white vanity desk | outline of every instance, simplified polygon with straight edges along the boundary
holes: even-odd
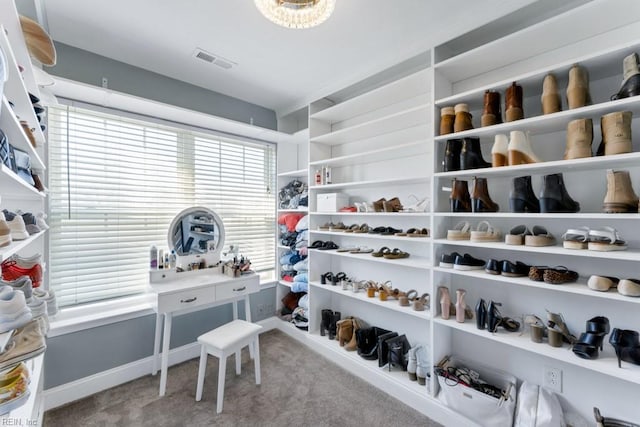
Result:
[[[205,269],[178,273],[168,270],[158,270],[151,273],[150,287],[154,300],[153,308],[156,313],[156,324],[155,329],[153,374],[157,374],[162,328],[162,318],[164,314],[164,332],[162,336],[162,348],[160,386],[159,392],[160,396],[164,396],[166,389],[168,362],[172,321],[173,316],[228,303],[233,303],[233,318],[238,319],[238,303],[244,299],[245,305],[246,320],[251,322],[251,315],[248,295],[259,291],[259,276],[254,274],[233,278],[219,273],[217,269]]]

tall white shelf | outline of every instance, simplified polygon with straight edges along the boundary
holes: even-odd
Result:
[[[5,84],[1,101],[0,127],[5,133],[10,144],[28,153],[31,160],[32,169],[36,171],[44,184],[46,165],[44,159],[46,139],[40,127],[32,107],[29,93],[39,97],[40,94],[33,75],[32,66],[21,29],[14,1],[2,1],[0,5],[0,46],[8,62],[8,80]],[[46,195],[24,181],[5,165],[0,166],[0,209],[19,210],[36,213],[44,210]],[[41,425],[43,413],[42,391],[44,374],[43,369],[44,354],[25,361],[30,372],[29,397],[21,406],[0,417],[3,422],[25,425]],[[0,261],[4,261],[13,255],[19,253],[25,256],[35,253],[44,253],[44,237],[47,231],[43,231],[24,240],[16,241],[9,245],[0,249]],[[25,120],[33,130],[37,148],[32,146],[18,120]]]
[[[640,383],[640,367],[624,362],[621,370],[607,340],[598,360],[581,360],[566,346],[561,349],[531,342],[528,332],[490,334],[476,328],[475,320],[459,323],[441,318],[437,287],[448,286],[454,303],[456,289],[465,288],[467,304],[473,308],[480,298],[502,302],[502,314],[515,317],[534,313],[545,320],[545,309],[562,314],[574,335],[584,332],[586,320],[598,315],[608,316],[612,327],[637,330],[640,326],[637,305],[640,300],[621,295],[614,290],[596,293],[585,284],[591,273],[635,279],[640,239],[636,226],[640,214],[603,214],[607,169],[630,170],[635,189],[640,193],[640,118],[640,97],[609,101],[622,82],[622,58],[633,52],[640,52],[640,3],[628,1],[614,9],[607,0],[596,0],[469,50],[451,56],[446,42],[431,51],[432,66],[343,100],[339,91],[309,105],[309,174],[325,165],[332,168],[332,185],[310,185],[310,240],[332,240],[340,246],[395,247],[411,252],[411,257],[400,262],[335,251],[310,250],[310,321],[308,334],[288,327],[283,329],[321,353],[341,362],[346,368],[445,425],[478,425],[446,407],[437,398],[437,386],[420,387],[409,381],[405,373],[388,373],[319,335],[322,309],[328,308],[407,335],[411,344],[428,344],[432,363],[449,354],[508,371],[520,379],[542,385],[544,368],[551,366],[563,370],[562,402],[590,420],[593,406],[622,419],[639,420],[640,413],[628,399],[617,399],[620,393],[636,394]],[[511,130],[530,131],[534,150],[544,162],[535,164],[444,173],[441,164],[447,139],[479,136],[485,159],[489,159],[494,136],[499,133],[509,134]],[[594,151],[600,142],[599,118],[606,113],[625,110],[633,112],[634,153],[564,161],[563,157],[567,123],[578,118],[591,118],[594,125]],[[564,265],[581,274],[576,283],[560,285],[488,274],[483,271],[462,271],[439,267],[440,255],[456,251],[484,258],[519,260],[532,265]],[[531,174],[535,193],[539,192],[542,175],[563,173],[568,192],[583,207],[578,214],[519,214],[509,212],[508,196],[512,178]],[[473,227],[485,219],[504,232],[519,224],[544,226],[557,238],[556,246],[543,248],[446,240],[447,231],[460,221],[469,221]],[[413,288],[431,295],[430,310],[418,314],[392,300],[383,302],[335,286],[319,284],[321,275],[328,271],[345,273],[356,279],[389,280],[403,292]],[[351,204],[398,196],[406,205],[410,194],[431,198],[431,208],[425,213],[317,212],[316,196],[325,193],[346,193]],[[561,235],[569,228],[583,225],[591,227],[614,226],[629,243],[629,250],[611,253],[563,249]],[[448,204],[452,178],[470,180],[476,177],[488,178],[490,196],[501,206],[498,213],[451,213]],[[524,86],[524,120],[479,128],[485,89],[500,91],[503,110],[505,89],[514,81]],[[576,62],[589,69],[593,105],[568,110],[565,93],[568,70]],[[319,230],[320,226],[328,222],[400,228],[423,227],[431,229],[431,237],[425,239]],[[463,102],[469,105],[476,129],[439,136],[440,108]],[[558,114],[542,115],[540,101],[543,78],[551,71],[557,76],[564,107]],[[579,26],[578,22],[592,22],[594,26]],[[522,49],[536,39],[533,49]],[[603,391],[596,396],[588,390]]]

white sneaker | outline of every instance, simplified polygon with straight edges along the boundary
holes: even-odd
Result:
[[[11,231],[11,236],[13,240],[23,240],[28,238],[29,234],[26,229],[26,226],[22,217],[10,212],[5,209],[3,212],[6,219],[6,223]]]
[[[12,238],[11,229],[5,220],[4,215],[0,212],[1,217],[0,218],[0,247],[7,246],[12,243],[13,239]]]
[[[12,281],[5,281],[0,278],[0,285],[5,285],[14,289],[15,290],[21,290],[24,294],[26,302],[29,303],[32,297],[32,282],[29,276],[22,276],[17,279]]]
[[[45,220],[48,216],[43,212],[41,212],[36,215],[36,224],[40,229],[44,230],[49,229],[49,227]]]
[[[47,313],[49,316],[53,316],[58,313],[58,309],[55,294],[53,290],[45,290],[41,288],[35,288],[34,291],[34,297],[43,300],[47,303]]]
[[[24,294],[22,291],[10,289],[10,291],[3,290],[0,294],[0,333],[8,332],[10,330],[19,328],[27,324],[32,319],[32,314],[27,306]]]

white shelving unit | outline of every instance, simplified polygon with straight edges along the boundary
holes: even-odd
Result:
[[[35,83],[31,63],[18,18],[18,14],[13,1],[0,2],[0,46],[8,62],[8,80],[5,84],[0,107],[0,127],[4,132],[9,143],[18,149],[26,152],[30,156],[32,170],[36,171],[44,184],[46,180],[45,174],[44,147],[46,140],[32,106],[29,93],[39,97],[39,90]],[[46,192],[41,192],[22,179],[3,163],[0,167],[0,208],[14,212],[18,210],[36,213],[44,210]],[[29,397],[18,407],[0,417],[1,422],[16,425],[41,425],[43,413],[42,391],[44,374],[43,369],[44,354],[25,361],[30,374]],[[46,230],[23,239],[14,241],[8,246],[0,248],[0,261],[6,260],[16,253],[26,256],[36,253],[43,253]],[[34,129],[36,147],[32,146],[19,121],[26,120],[30,128]],[[19,66],[24,70],[19,72]]]

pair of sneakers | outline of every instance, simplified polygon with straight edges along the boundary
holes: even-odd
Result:
[[[17,254],[13,254],[10,258],[2,262],[1,266],[2,274],[2,280],[9,281],[16,280],[23,276],[28,276],[31,280],[33,289],[41,286],[43,275],[43,269],[41,259],[41,255],[37,254],[30,257],[22,257]]]
[[[15,213],[4,209],[0,214],[0,247],[9,245],[13,241],[26,239],[30,236],[49,228],[45,220],[47,214],[40,213],[36,216],[29,212],[25,213],[19,210]]]
[[[0,333],[5,333],[23,327],[32,320],[32,313],[27,304],[24,292],[21,290],[15,290],[12,286],[2,285],[0,288]]]

